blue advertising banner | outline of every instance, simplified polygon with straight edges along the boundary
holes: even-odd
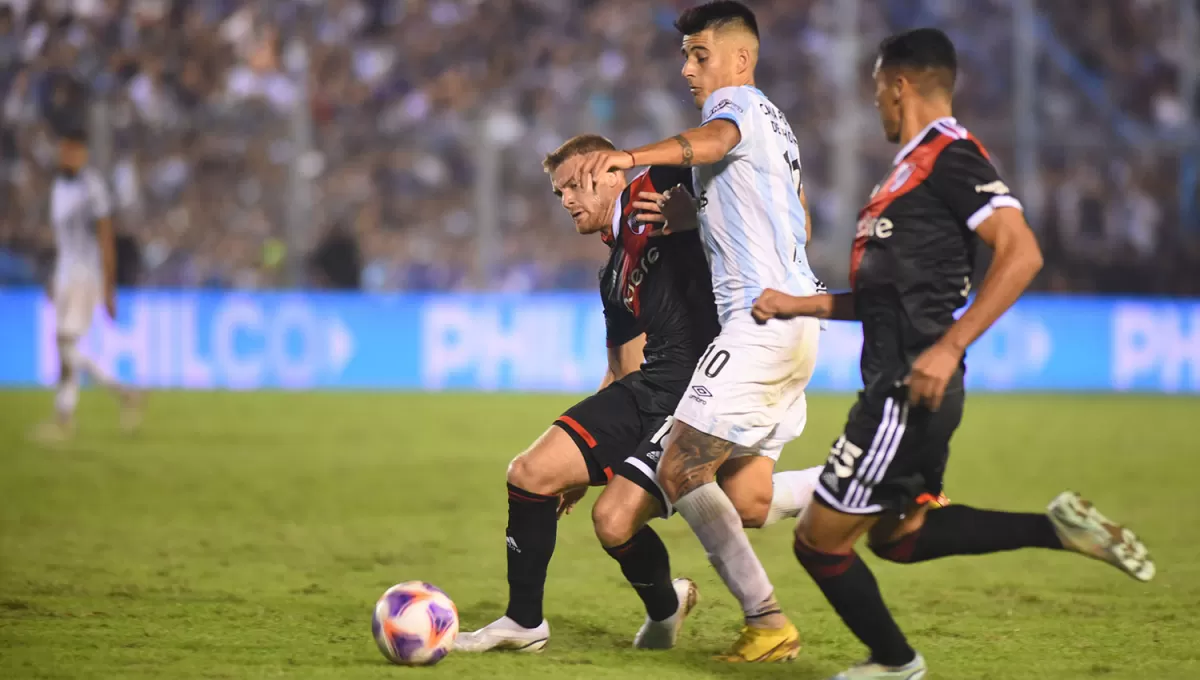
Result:
[[[353,294],[130,291],[120,295],[118,322],[109,322],[99,311],[83,349],[122,379],[144,387],[196,389],[350,389],[588,391],[597,386],[605,367],[604,324],[597,295],[591,293],[386,295]],[[968,352],[968,385],[985,390],[1200,392],[1200,301],[1030,295],[1024,298]],[[0,290],[0,386],[52,385],[57,375],[54,309],[39,290]],[[862,332],[856,323],[831,323],[823,336],[812,390],[855,390],[861,385],[857,366]]]

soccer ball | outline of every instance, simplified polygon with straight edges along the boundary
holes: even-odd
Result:
[[[399,584],[388,589],[376,603],[372,623],[372,632],[380,651],[393,663],[409,666],[434,665],[448,654],[458,634],[459,620],[456,606],[443,591],[428,583],[413,581]]]

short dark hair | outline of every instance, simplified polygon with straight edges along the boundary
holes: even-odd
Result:
[[[90,93],[87,86],[71,75],[63,73],[51,75],[48,101],[45,102],[45,117],[55,135],[64,140],[85,143],[87,139],[87,116],[89,109]]]
[[[572,157],[597,151],[616,150],[615,146],[609,139],[597,134],[582,134],[571,138],[547,155],[543,162],[543,168],[548,173],[554,173],[560,165]]]
[[[757,22],[754,12],[742,3],[735,0],[713,0],[683,11],[673,25],[684,36],[698,33],[708,28],[718,29],[731,24],[743,24],[757,39],[759,35]]]
[[[878,47],[879,68],[884,69],[900,68],[921,72],[935,72],[937,85],[948,91],[953,91],[957,68],[957,59],[956,50],[952,41],[943,31],[935,28],[918,28],[884,38]]]

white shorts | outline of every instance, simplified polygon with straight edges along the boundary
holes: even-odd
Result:
[[[86,334],[91,324],[96,308],[101,300],[101,285],[93,276],[81,275],[57,277],[54,288],[53,301],[56,313],[56,331],[58,335],[79,338]]]
[[[801,434],[806,422],[805,390],[815,368],[820,332],[820,320],[805,317],[784,321],[775,319],[759,326],[746,310],[727,321],[702,358],[675,412],[677,419],[704,433],[732,442],[738,447],[732,455],[761,455],[777,460],[785,444]]]

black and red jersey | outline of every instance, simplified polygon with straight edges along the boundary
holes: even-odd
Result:
[[[704,250],[697,231],[654,237],[649,235],[654,226],[636,221],[637,209],[631,206],[641,192],[664,192],[680,185],[692,192],[691,171],[685,168],[655,166],[636,176],[619,197],[611,235],[607,240],[611,249],[608,262],[600,274],[600,287],[606,323],[608,347],[618,347],[645,332],[646,338],[641,378],[649,387],[664,391],[663,398],[674,399],[668,410],[672,410],[688,384],[697,362],[719,330],[710,274]]]
[[[857,317],[863,322],[864,338],[861,367],[864,383],[869,387],[881,380],[889,383],[906,375],[914,358],[944,335],[955,320],[954,313],[966,303],[971,287],[977,240],[974,229],[1000,207],[1022,208],[999,176],[982,144],[952,118],[942,118],[932,123],[899,152],[887,177],[877,186],[859,216],[850,270]]]

